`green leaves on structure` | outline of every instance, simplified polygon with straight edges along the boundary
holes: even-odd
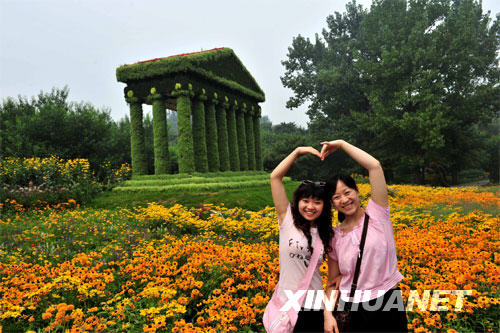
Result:
[[[178,158],[179,170],[180,173],[190,173],[195,170],[194,163],[193,141],[191,121],[190,119],[191,111],[190,95],[186,93],[182,93],[177,96],[177,112],[178,134],[178,146],[179,154]]]
[[[261,151],[261,147],[260,128],[260,117],[254,116],[253,119],[254,138],[255,160],[256,170],[263,170],[263,163]]]
[[[218,101],[216,99],[212,99],[207,106],[206,121],[206,131],[207,153],[208,169],[212,172],[216,172],[220,170],[220,165],[218,144],[217,125],[215,105]]]
[[[256,170],[255,149],[254,145],[255,145],[254,135],[253,122],[252,115],[248,113],[244,114],[246,129],[246,142],[248,158],[248,170]]]
[[[236,109],[234,107],[230,107],[227,112],[228,135],[229,155],[230,169],[233,171],[239,171],[240,169],[239,153],[237,135]]]
[[[222,48],[178,56],[170,57],[128,65],[119,66],[116,71],[116,76],[118,81],[128,83],[126,82],[148,79],[161,76],[169,76],[174,77],[179,73],[187,73],[194,76],[200,76],[210,81],[214,81],[234,92],[250,96],[261,102],[265,101],[265,97],[263,92],[255,80],[231,49],[227,48]]]
[[[159,94],[155,94],[156,90],[154,87],[151,89],[152,97],[153,121],[154,154],[154,162],[155,174],[165,174],[169,172],[169,161],[168,138],[168,132],[166,120],[166,111],[164,99]]]
[[[142,105],[138,99],[133,97],[129,97],[127,101],[130,105],[130,119],[131,153],[132,167],[134,175],[140,175],[147,174],[147,162],[146,158],[144,134]],[[133,96],[133,91],[128,92]]]
[[[237,135],[239,155],[240,165],[240,170],[248,170],[248,159],[247,148],[245,119],[243,112],[237,112],[236,116],[237,126]]]
[[[206,141],[205,116],[205,109],[204,102],[207,98],[203,95],[196,97],[193,103],[193,115],[192,119],[194,152],[195,166],[196,171],[201,172],[208,172],[207,147]]]
[[[228,138],[227,119],[226,112],[226,108],[227,104],[222,102],[217,108],[216,116],[217,126],[218,142],[220,165],[220,171],[229,171],[230,169],[229,153]]]

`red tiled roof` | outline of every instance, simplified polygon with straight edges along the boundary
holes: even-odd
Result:
[[[140,61],[133,64],[144,63],[145,63],[169,58],[182,56],[196,54],[201,53],[214,51],[218,50],[225,49],[225,47],[221,47],[219,48],[215,48],[208,50],[201,51],[188,53],[184,53],[175,55],[173,55],[166,57],[150,59],[151,60]]]

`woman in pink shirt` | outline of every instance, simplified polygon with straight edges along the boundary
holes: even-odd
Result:
[[[333,289],[340,289],[340,302],[351,307],[348,332],[407,332],[407,320],[401,293],[398,284],[404,276],[398,271],[395,244],[389,209],[387,187],[382,167],[378,160],[362,150],[342,140],[322,142],[321,160],[340,148],[368,171],[371,188],[371,197],[365,209],[361,208],[358,188],[354,180],[349,175],[337,175],[327,182],[333,194],[332,199],[334,208],[338,211],[339,219],[342,223],[334,229],[334,236],[331,243],[332,249],[328,258],[328,286],[325,294],[329,295]],[[365,214],[369,217],[368,226],[355,295],[349,295],[353,281],[356,264],[358,258]],[[325,332],[338,332],[337,323],[331,312],[324,311],[324,324]],[[340,285],[336,286],[341,275]]]
[[[331,193],[327,191],[325,182],[319,182],[305,181],[295,190],[292,203],[289,202],[282,179],[297,158],[303,154],[311,154],[320,157],[320,152],[311,147],[298,147],[277,166],[270,175],[270,182],[273,199],[277,213],[279,224],[279,255],[280,269],[279,280],[276,293],[283,305],[289,300],[286,291],[296,292],[302,280],[304,280],[314,251],[319,251],[320,255],[308,286],[308,290],[324,290],[319,268],[326,254],[330,251],[331,238],[333,234],[331,208]],[[299,311],[295,324],[290,319],[286,332],[323,332],[323,312],[320,308],[318,311]],[[272,332],[282,317],[270,318],[264,314],[264,322],[269,324],[268,332]]]

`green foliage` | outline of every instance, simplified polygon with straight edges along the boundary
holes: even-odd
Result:
[[[227,103],[221,103],[216,110],[217,131],[218,143],[219,154],[220,166],[220,171],[230,171],[229,150],[228,137],[227,118],[226,113]]]
[[[245,119],[244,115],[241,111],[236,113],[236,121],[238,149],[239,155],[240,170],[245,171],[243,170],[248,170],[248,161],[247,146],[245,126]]]
[[[260,129],[261,127],[261,123],[259,117],[253,117],[254,140],[255,158],[255,162],[256,170],[263,170],[262,154]]]
[[[238,139],[236,119],[236,109],[233,107],[229,108],[227,113],[228,135],[229,155],[230,169],[233,171],[240,171],[240,164],[238,144]]]
[[[165,104],[163,98],[159,95],[152,97],[154,98],[152,103],[153,109],[153,121],[154,143],[154,166],[155,174],[164,174],[169,172],[168,143],[168,136],[166,118],[166,113]]]
[[[251,170],[256,170],[255,147],[255,142],[253,125],[254,121],[252,115],[248,113],[245,114],[246,136],[247,145],[248,161],[248,169]]]
[[[179,140],[178,144],[179,154],[178,158],[179,172],[182,173],[190,173],[194,171],[194,164],[193,141],[191,122],[190,118],[191,114],[191,104],[189,94],[184,93],[177,96],[177,104],[178,134]]]
[[[236,181],[263,180],[269,179],[269,174],[265,173],[264,174],[248,175],[232,175],[212,176],[208,177],[204,176],[195,176],[189,175],[185,177],[181,178],[171,178],[161,179],[157,178],[145,179],[135,179],[126,181],[120,186],[123,187],[148,186],[155,186],[177,184],[186,184],[209,183],[218,183]]]
[[[192,118],[193,134],[194,153],[195,163],[195,170],[199,172],[208,172],[207,147],[206,139],[205,118],[205,107],[204,102],[207,98],[203,95],[196,97],[193,103],[193,114]]]
[[[171,76],[173,79],[177,73],[190,73],[191,76],[201,76],[209,81],[213,81],[235,92],[250,96],[261,102],[265,100],[264,94],[255,80],[230,48],[226,48],[212,50],[158,59],[153,61],[142,62],[130,65],[124,65],[117,68],[116,73],[117,80],[121,82],[125,82],[148,79],[160,76]]]
[[[88,159],[92,169],[98,176],[101,172],[99,168],[106,161],[110,161],[113,167],[117,167],[126,162],[130,164],[130,147],[129,121],[126,117],[117,123],[111,119],[109,109],[98,109],[88,103],[80,103],[68,101],[69,88],[65,87],[61,89],[55,87],[49,92],[41,92],[36,96],[29,98],[20,96],[16,98],[9,97],[3,100],[0,105],[0,155],[16,157],[47,157],[55,155],[65,159],[84,158]]]
[[[131,151],[132,169],[134,174],[147,174],[148,172],[144,133],[143,120],[143,115],[142,106],[139,100],[133,97],[129,97],[128,102],[130,106],[130,125],[131,133],[130,131],[131,141]]]
[[[458,170],[476,166],[477,155],[488,146],[477,129],[478,125],[488,123],[495,117],[500,105],[499,65],[495,55],[499,48],[499,21],[490,22],[487,15],[483,15],[480,2],[470,0],[447,2],[436,0],[415,1],[387,0],[373,2],[369,12],[352,2],[347,5],[345,14],[336,13],[327,18],[328,29],[323,30],[322,39],[317,35],[314,42],[299,36],[294,39],[288,53],[288,59],[283,62],[286,70],[282,83],[296,94],[286,103],[290,109],[311,101],[308,111],[311,135],[315,138],[342,138],[353,143],[376,156],[382,163],[389,179],[405,178],[406,182],[411,181],[406,175],[415,174],[415,181],[422,182],[426,168],[437,165],[453,175],[453,183],[457,181]]]
[[[215,106],[216,100],[213,100],[208,103],[207,107],[206,128],[207,151],[208,167],[209,172],[216,172],[220,170],[220,165],[218,143],[216,112]]]

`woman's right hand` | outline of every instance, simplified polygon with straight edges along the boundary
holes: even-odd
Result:
[[[297,147],[295,150],[295,152],[299,155],[307,154],[311,154],[316,156],[319,158],[321,158],[321,156],[318,150],[310,146],[305,146],[307,147]]]
[[[324,321],[324,332],[327,333],[339,333],[339,332],[336,320],[334,316],[333,316],[331,312],[325,312]]]

